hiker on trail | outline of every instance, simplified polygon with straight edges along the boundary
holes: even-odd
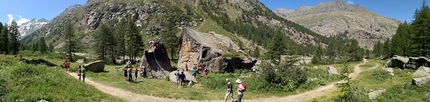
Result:
[[[195,78],[197,75],[197,69],[193,69],[192,74]]]
[[[180,76],[179,70],[175,70],[177,71],[173,74],[176,76],[176,84],[178,85],[180,82],[179,74]]]
[[[63,64],[66,70],[66,72],[69,72],[70,64],[70,62],[66,60],[65,60]]]
[[[141,64],[140,68],[141,68],[142,75],[145,79],[146,77],[146,63],[142,64]]]
[[[180,89],[182,87],[184,82],[186,78],[186,77],[183,71],[182,70],[181,74],[179,74],[180,81],[179,86]]]
[[[233,101],[234,100],[233,95],[232,85],[229,78],[226,79],[227,85],[226,94],[224,98],[224,101],[226,102],[228,97],[231,97],[229,98]]]
[[[77,79],[81,80],[81,74],[82,70],[81,72],[81,66],[79,66],[78,69],[78,76],[79,78]]]
[[[81,74],[83,81],[84,82],[85,82],[86,72],[85,68],[84,67],[83,65],[81,68]]]
[[[188,65],[189,64],[185,63],[185,71],[188,71]]]
[[[244,94],[243,93],[246,89],[246,85],[242,83],[242,82],[239,78],[238,80],[237,78],[236,83],[238,83],[238,90],[237,88],[238,92],[238,99],[234,102],[241,102],[242,98]]]

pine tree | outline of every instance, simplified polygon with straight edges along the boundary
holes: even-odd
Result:
[[[279,29],[272,38],[268,47],[268,51],[266,56],[271,59],[274,60],[279,60],[280,56],[286,53],[286,46],[285,41],[285,37],[281,31],[280,33]]]
[[[95,47],[94,47],[96,52],[98,56],[98,59],[102,60],[108,63],[115,63],[115,52],[113,47],[111,46],[116,46],[116,44],[114,38],[114,37],[108,26],[102,23],[98,28],[98,30],[95,36],[92,36],[95,38],[93,38],[95,42]],[[106,58],[106,56],[108,56],[111,58]]]
[[[3,25],[0,21],[0,52],[1,54],[4,50],[4,52],[8,52],[9,50],[9,46],[8,48],[9,42],[8,44],[9,40],[8,35],[8,30],[7,25],[3,26]]]
[[[11,44],[10,48],[12,52],[15,56],[16,53],[17,55],[19,51],[19,39],[21,35],[20,34],[18,30],[19,27],[15,21],[13,20],[10,27],[9,26],[10,31],[9,33]]]
[[[410,31],[413,33],[411,46],[411,52],[412,52],[414,56],[428,56],[430,53],[430,43],[427,43],[427,41],[430,41],[430,9],[427,4],[426,6],[426,1],[423,0],[422,6],[418,11],[417,9],[414,16],[415,20],[411,23],[412,30]]]
[[[116,27],[115,35],[114,36],[117,43],[115,47],[116,51],[115,50],[116,55],[122,56],[123,59],[121,60],[125,60],[126,52],[126,32],[127,30],[126,23],[125,19],[121,19]]]
[[[143,51],[143,46],[142,36],[139,34],[137,26],[136,26],[134,21],[130,15],[127,23],[128,30],[126,38],[126,51],[129,57],[133,58],[132,59],[136,58],[139,54],[139,53]]]
[[[76,40],[74,33],[74,31],[70,22],[69,21],[66,25],[65,36],[65,41],[66,39],[64,49],[68,56],[68,60],[71,61],[73,61],[73,57],[72,52],[75,52],[76,51],[75,47],[76,49],[76,43],[75,38]]]
[[[38,46],[38,50],[42,53],[40,54],[44,54],[48,52],[48,45],[47,47],[46,42],[44,38],[45,37],[41,37],[38,42],[37,44]]]
[[[167,50],[170,50],[170,55],[172,60],[174,57],[174,55],[177,50],[179,46],[179,37],[176,36],[176,33],[179,32],[179,29],[178,29],[174,26],[172,22],[168,22],[162,25],[166,28],[166,32],[164,32],[161,34],[162,38],[163,39],[161,39],[164,45],[168,48],[171,48]]]
[[[322,45],[318,45],[318,46],[313,55],[313,59],[312,57],[311,62],[314,64],[321,64],[322,62],[323,50],[321,46]]]

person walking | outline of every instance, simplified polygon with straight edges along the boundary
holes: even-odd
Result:
[[[70,66],[70,62],[66,60],[65,59],[64,66],[66,70],[66,72],[69,72]]]
[[[85,68],[82,66],[81,69],[81,73],[83,82],[85,82],[86,72]]]
[[[237,88],[238,92],[238,99],[234,102],[241,102],[242,99],[244,94],[243,93],[246,89],[245,85],[243,85],[241,80],[239,78],[238,80],[237,78],[236,83],[238,83],[238,90]]]
[[[82,71],[81,70],[81,66],[79,66],[78,69],[78,79],[81,80],[81,75],[82,77],[81,73]]]
[[[232,87],[232,85],[229,78],[226,79],[227,85],[226,94],[224,98],[224,101],[227,102],[227,98],[230,97],[231,100],[234,101]]]

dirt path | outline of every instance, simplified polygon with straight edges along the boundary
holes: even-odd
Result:
[[[163,98],[152,96],[140,94],[138,94],[131,92],[118,88],[106,85],[101,84],[93,81],[90,79],[86,79],[86,83],[93,86],[99,90],[105,93],[109,94],[113,96],[116,96],[130,102],[152,102],[156,101],[163,102],[198,102],[198,100],[191,100],[175,99]],[[324,86],[319,87],[316,89],[304,92],[299,94],[281,97],[262,98],[258,99],[247,99],[243,101],[250,102],[303,102],[310,101],[315,98],[324,96],[328,93],[330,93],[335,90],[336,90],[336,88],[335,84],[345,82],[345,81],[341,80],[343,81],[334,82]],[[360,69],[359,66],[364,64],[368,61],[364,60],[364,62],[354,66],[354,72],[349,75],[352,79],[355,79],[363,70]],[[210,102],[225,102],[222,100],[203,100],[201,101]],[[78,79],[78,77],[76,73],[67,73],[70,75],[77,79]],[[376,68],[377,64],[374,68]],[[245,92],[245,96],[246,98],[246,94]]]

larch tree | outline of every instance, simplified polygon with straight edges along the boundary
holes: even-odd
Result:
[[[10,31],[9,32],[10,42],[11,40],[10,45],[11,45],[10,48],[12,52],[15,56],[15,54],[18,54],[19,50],[19,39],[21,35],[18,30],[19,27],[15,21],[13,20],[11,23],[10,27],[9,28]]]

